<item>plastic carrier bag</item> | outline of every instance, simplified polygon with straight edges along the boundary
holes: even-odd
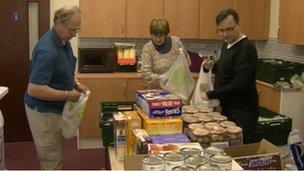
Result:
[[[162,74],[160,77],[160,84],[161,88],[167,90],[171,93],[176,95],[183,99],[184,102],[186,103],[190,97],[190,96],[193,91],[195,84],[195,82],[193,78],[189,69],[188,62],[186,59],[185,55],[181,50],[178,56],[177,55],[177,59],[175,62],[166,73]]]
[[[219,105],[219,101],[218,99],[208,100],[209,101],[204,100],[204,97],[208,96],[205,94],[209,91],[213,90],[213,86],[211,78],[211,69],[209,72],[205,73],[202,66],[201,67],[198,80],[196,84],[195,88],[190,104],[195,106],[201,110],[203,111],[210,112],[214,110],[214,107],[216,107]]]
[[[304,145],[302,140],[303,140],[300,134],[300,131],[296,130],[291,131],[288,138],[288,153],[286,165],[285,167],[292,170],[304,170]]]
[[[60,123],[63,137],[67,139],[73,137],[77,135],[77,131],[79,127],[79,125],[82,119],[84,112],[87,100],[88,100],[90,93],[90,91],[85,92],[87,93],[81,93],[81,95],[79,99],[76,103],[69,102],[69,101],[65,104],[62,116],[60,120]]]

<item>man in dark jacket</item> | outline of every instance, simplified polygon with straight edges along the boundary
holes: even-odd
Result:
[[[258,117],[258,99],[255,82],[257,63],[257,52],[255,47],[246,36],[241,32],[239,24],[239,18],[237,12],[233,9],[227,9],[222,11],[217,15],[216,20],[218,34],[221,36],[224,42],[221,51],[220,59],[215,64],[209,59],[204,60],[202,64],[206,72],[212,68],[212,72],[216,74],[214,82],[214,91],[210,91],[206,93],[208,99],[219,99],[221,104],[223,115],[227,116],[229,120],[234,121],[238,126],[242,127],[244,135],[244,142],[246,143],[247,139],[247,135],[251,132],[256,124]]]

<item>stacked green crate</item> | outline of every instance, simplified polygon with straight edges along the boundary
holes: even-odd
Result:
[[[272,84],[273,84],[279,81],[284,81],[289,82],[291,77],[295,74],[301,75],[304,70],[304,64],[288,61],[277,59],[259,59],[258,62],[257,70],[257,74],[256,78],[259,80]]]
[[[113,146],[114,144],[114,137],[113,118],[113,113],[120,111],[129,111],[134,109],[133,106],[134,102],[101,102],[101,109],[99,121],[99,125],[101,129],[101,133],[103,142],[103,146],[107,147],[108,146]]]
[[[247,136],[248,138],[246,143],[252,143],[261,141],[263,138],[276,145],[283,145],[287,143],[287,140],[292,127],[292,119],[284,115],[282,115],[264,108],[260,107],[259,111],[260,117],[258,122],[252,134],[251,134]]]

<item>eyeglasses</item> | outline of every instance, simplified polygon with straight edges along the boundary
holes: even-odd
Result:
[[[217,29],[217,32],[223,34],[224,33],[228,33],[228,34],[234,31],[237,26],[237,25],[233,27],[230,27],[222,29]]]
[[[82,30],[80,29],[76,29],[68,28],[65,24],[61,24],[71,33],[77,34],[78,33]]]

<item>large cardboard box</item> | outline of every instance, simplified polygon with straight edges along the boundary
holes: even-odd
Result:
[[[146,112],[150,118],[159,117],[180,116],[182,112],[182,99],[176,95],[172,94],[165,90],[157,89],[154,89],[150,90],[137,90],[136,93],[136,102],[142,109],[142,110]]]
[[[285,162],[283,159],[284,152],[279,148],[267,141],[267,140],[263,139],[258,143],[248,144],[240,146],[236,146],[224,148],[225,153],[233,157],[232,165],[232,169],[239,170],[280,170],[282,169]]]
[[[142,170],[142,160],[143,160],[145,156],[149,156],[146,154],[141,154],[137,155],[134,155],[126,156],[123,162],[124,164],[124,170]]]

